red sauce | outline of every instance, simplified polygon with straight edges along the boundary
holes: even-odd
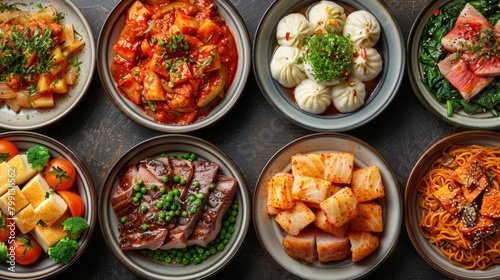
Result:
[[[113,47],[116,53],[111,66],[111,74],[123,96],[142,107],[145,114],[155,121],[167,124],[186,125],[206,117],[220,102],[225,97],[225,92],[232,82],[236,72],[238,56],[235,40],[226,23],[217,12],[217,4],[212,0],[198,0],[194,2],[182,0],[156,5],[144,4],[137,1],[128,9],[125,24],[117,41]]]

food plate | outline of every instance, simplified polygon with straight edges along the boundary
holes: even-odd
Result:
[[[430,264],[433,268],[447,276],[456,279],[497,279],[500,274],[500,266],[487,270],[467,270],[464,268],[450,264],[447,258],[441,253],[437,247],[429,243],[427,239],[423,237],[419,224],[422,215],[422,211],[419,202],[420,196],[416,188],[417,183],[426,173],[432,162],[442,156],[444,148],[453,144],[464,146],[468,146],[473,144],[494,147],[500,146],[500,134],[488,131],[478,131],[474,130],[454,134],[446,137],[433,144],[420,158],[416,163],[410,174],[406,187],[404,198],[405,211],[405,221],[406,229],[413,245],[425,261]]]
[[[100,210],[99,214],[100,226],[107,245],[117,260],[130,270],[139,276],[151,279],[203,279],[212,276],[226,266],[236,256],[242,245],[250,223],[250,198],[244,177],[235,163],[222,151],[210,143],[195,137],[173,134],[151,138],[141,143],[132,148],[118,159],[109,172],[106,177],[101,191],[99,204]],[[153,259],[143,255],[138,250],[122,251],[118,246],[118,220],[111,204],[111,199],[117,187],[117,180],[126,165],[135,164],[148,157],[153,157],[165,153],[169,155],[182,155],[186,152],[194,153],[201,159],[207,160],[218,164],[221,173],[234,178],[238,181],[238,188],[235,200],[239,206],[239,212],[234,226],[235,230],[224,250],[209,257],[198,264],[180,265],[175,265],[153,260]]]
[[[20,153],[25,153],[27,149],[35,145],[42,145],[48,148],[52,159],[53,157],[62,157],[67,159],[74,165],[77,172],[77,179],[72,188],[80,195],[85,204],[85,212],[83,216],[89,224],[89,228],[79,240],[80,246],[74,259],[68,264],[56,263],[49,258],[47,254],[43,253],[41,257],[33,264],[28,266],[16,265],[14,273],[9,271],[10,264],[0,264],[0,278],[13,279],[40,279],[49,278],[68,268],[71,264],[75,263],[90,243],[92,234],[96,224],[97,212],[97,198],[93,182],[90,174],[85,166],[78,156],[65,146],[59,142],[49,137],[33,132],[8,132],[0,134],[0,139],[10,141],[16,145]]]
[[[141,125],[154,130],[171,133],[182,133],[197,130],[212,124],[223,117],[232,109],[239,99],[243,91],[250,71],[251,53],[251,48],[250,41],[245,24],[237,10],[229,1],[223,0],[216,0],[218,12],[226,22],[228,26],[233,33],[238,51],[238,64],[235,77],[230,87],[226,92],[226,96],[222,100],[208,116],[200,120],[188,125],[169,125],[156,122],[145,115],[142,108],[124,97],[118,90],[110,72],[111,62],[116,52],[111,48],[117,40],[125,23],[125,19],[124,15],[134,0],[127,0],[118,2],[109,15],[99,36],[98,43],[98,72],[102,83],[109,97],[116,107],[125,115],[132,120]]]
[[[43,6],[53,5],[57,11],[63,13],[65,17],[61,22],[72,22],[75,30],[85,43],[84,47],[77,54],[78,59],[81,63],[79,76],[77,80],[77,84],[72,87],[68,93],[61,97],[56,99],[54,108],[40,109],[31,109],[22,108],[16,113],[11,110],[3,103],[0,107],[0,127],[12,130],[30,130],[39,128],[53,123],[61,119],[77,106],[84,96],[90,86],[95,70],[95,44],[92,30],[84,16],[76,6],[69,0],[51,0],[42,2]],[[22,8],[34,11],[39,9],[36,5],[36,1]],[[19,3],[21,1],[12,0],[2,1],[3,4]]]
[[[402,199],[397,180],[389,165],[375,149],[362,141],[351,136],[333,133],[319,133],[302,137],[288,144],[277,152],[268,162],[261,173],[254,192],[253,203],[253,220],[255,229],[260,242],[274,261],[285,270],[300,278],[307,279],[356,279],[366,276],[384,262],[394,249],[398,239],[403,217],[402,212]],[[316,261],[311,266],[293,259],[287,255],[283,249],[281,242],[285,236],[284,232],[274,219],[266,214],[267,192],[266,182],[277,172],[291,172],[290,158],[297,153],[329,152],[336,152],[351,151],[354,155],[355,165],[361,167],[376,165],[380,170],[385,190],[385,197],[382,202],[384,229],[380,236],[380,245],[372,254],[359,262],[354,263],[349,259],[345,261],[322,264]]]
[[[447,117],[447,109],[445,105],[434,98],[429,92],[420,80],[423,74],[423,67],[418,58],[420,50],[419,42],[423,30],[428,19],[431,18],[435,11],[443,7],[453,5],[461,2],[457,0],[447,0],[445,1],[430,1],[422,10],[417,17],[410,31],[407,47],[407,66],[410,82],[415,93],[422,104],[431,112],[446,122],[455,125],[468,129],[483,129],[494,130],[500,128],[500,118],[492,115],[488,112],[470,115],[461,110],[454,113],[452,117]]]
[[[290,1],[274,1],[264,15],[259,24],[254,40],[253,53],[252,57],[255,76],[262,93],[275,110],[294,123],[307,129],[320,132],[339,132],[349,130],[364,125],[380,114],[390,103],[396,94],[401,83],[405,67],[405,53],[403,37],[399,25],[391,12],[383,1],[350,1],[342,0],[333,2],[347,6],[357,10],[367,10],[377,18],[382,30],[380,42],[383,59],[383,68],[380,81],[371,96],[361,108],[353,112],[334,115],[316,115],[304,112],[289,98],[278,83],[273,79],[270,69],[270,65],[276,42],[276,28],[278,23],[283,17],[320,1],[316,0],[292,0]]]

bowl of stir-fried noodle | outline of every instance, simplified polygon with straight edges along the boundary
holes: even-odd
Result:
[[[448,136],[433,144],[416,163],[407,182],[405,196],[405,220],[407,232],[418,253],[436,270],[452,278],[469,279],[497,279],[500,272],[499,260],[500,236],[498,225],[500,214],[498,203],[500,196],[500,133],[485,131],[465,131]]]

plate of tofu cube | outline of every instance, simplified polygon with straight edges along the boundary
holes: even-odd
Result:
[[[280,149],[268,162],[261,173],[256,186],[253,201],[253,216],[255,229],[260,242],[274,261],[285,270],[298,277],[306,279],[356,279],[364,277],[377,268],[391,253],[395,247],[398,239],[402,222],[402,198],[397,180],[390,166],[374,148],[361,140],[348,135],[337,133],[316,133],[299,138]]]
[[[62,271],[75,262],[89,244],[96,222],[96,210],[97,200],[93,181],[87,169],[79,157],[63,144],[47,136],[33,132],[7,132],[0,134],[1,146],[10,145],[16,146],[7,155],[0,150],[0,230],[5,230],[5,234],[0,241],[0,278],[35,279],[51,277]],[[50,172],[46,167],[52,170],[64,170],[54,184],[47,176]],[[52,165],[54,159],[67,161],[74,169],[74,173],[68,168]],[[30,260],[25,255],[16,253],[24,247],[29,248]],[[62,182],[67,180],[69,182],[64,187]],[[30,252],[35,248],[38,252]]]

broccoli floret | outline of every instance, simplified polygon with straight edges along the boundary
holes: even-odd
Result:
[[[77,241],[74,240],[67,237],[66,237],[62,239],[53,247],[48,248],[48,254],[50,258],[51,259],[56,262],[61,262],[65,264],[68,264],[75,256],[79,246]]]
[[[8,254],[8,247],[5,242],[0,242],[0,263],[6,263],[10,261],[10,258]]]
[[[89,227],[89,225],[85,219],[81,217],[70,217],[63,221],[62,226],[63,224],[63,230],[67,233],[69,238],[75,240],[79,239],[80,236],[83,231]]]
[[[49,151],[46,147],[38,145],[35,145],[27,150],[27,160],[29,164],[30,164],[32,168],[38,171],[42,171],[44,168],[48,163],[50,157],[49,152]]]

